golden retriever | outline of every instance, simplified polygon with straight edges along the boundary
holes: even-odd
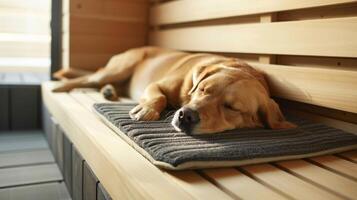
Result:
[[[53,92],[66,92],[74,88],[91,87],[102,88],[103,93],[106,98],[114,100],[120,95],[127,95],[135,100],[140,101],[138,105],[129,112],[132,119],[145,121],[158,120],[162,111],[169,106],[180,108],[175,114],[172,123],[175,129],[190,134],[214,133],[232,129],[248,127],[264,127],[274,129],[283,129],[292,128],[296,126],[285,120],[283,115],[276,102],[270,98],[268,85],[263,74],[238,59],[218,55],[199,53],[194,54],[155,47],[143,47],[129,50],[121,54],[112,57],[106,66],[95,73],[72,79],[62,82],[55,88]]]

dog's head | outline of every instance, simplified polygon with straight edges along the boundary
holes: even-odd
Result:
[[[192,77],[192,85],[188,94],[190,97],[188,103],[176,112],[172,124],[177,130],[192,134],[214,133],[237,128],[252,127],[265,127],[273,129],[283,129],[296,127],[295,125],[286,121],[276,102],[270,98],[268,87],[263,75],[246,64],[235,60],[212,65],[199,67],[194,69]]]

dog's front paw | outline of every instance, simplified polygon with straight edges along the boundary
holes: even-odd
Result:
[[[140,121],[151,121],[158,120],[160,117],[160,113],[158,112],[154,109],[149,106],[139,104],[130,111],[129,114],[132,119]]]
[[[102,93],[105,99],[112,101],[118,101],[119,99],[118,95],[116,91],[116,90],[113,85],[109,84],[105,85],[101,90],[101,94]]]

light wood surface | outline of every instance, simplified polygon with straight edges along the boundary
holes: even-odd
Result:
[[[237,16],[268,13],[275,12],[298,9],[310,8],[324,6],[341,4],[355,2],[357,1],[352,0],[319,0],[315,1],[303,0],[268,0],[264,1],[254,0],[194,0],[196,1],[188,0],[183,0],[179,1],[173,1],[166,3],[156,5],[151,7],[150,14],[150,24],[157,25],[179,23],[202,20]]]
[[[70,139],[87,162],[101,183],[113,199],[128,198],[154,199],[158,198],[181,199],[289,199],[344,199],[355,194],[353,189],[357,183],[352,177],[351,173],[355,170],[357,164],[353,161],[341,158],[343,154],[336,155],[337,160],[333,164],[324,157],[315,157],[316,162],[307,162],[303,160],[294,160],[302,163],[300,167],[304,168],[302,175],[294,171],[298,169],[295,165],[289,167],[283,166],[281,162],[269,164],[256,165],[234,168],[199,170],[189,170],[178,172],[163,171],[155,167],[128,145],[117,135],[97,118],[92,111],[92,105],[96,102],[106,102],[99,93],[92,89],[78,89],[68,93],[51,93],[52,83],[46,83],[43,87],[44,98],[46,105]],[[318,174],[309,176],[308,172]],[[342,183],[344,184],[344,189],[340,189]],[[339,189],[331,189],[338,186]]]
[[[325,19],[317,20],[266,23],[257,24],[227,25],[183,28],[157,31],[152,31],[150,37],[150,43],[165,47],[183,50],[194,51],[225,52],[255,53],[260,54],[279,54],[319,56],[348,57],[357,57],[357,40],[355,36],[357,29],[357,17],[350,17],[348,18]],[[215,42],[211,42],[213,37]]]

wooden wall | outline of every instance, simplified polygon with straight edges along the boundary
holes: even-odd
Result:
[[[176,49],[195,52],[212,52],[241,58],[247,61],[253,66],[265,72],[268,76],[274,97],[282,98],[281,102],[289,107],[315,115],[317,112],[319,120],[326,121],[338,119],[357,124],[357,0],[268,0],[264,1],[252,0],[177,0],[175,1],[153,1],[150,11],[150,44]],[[357,131],[356,126],[352,124],[354,128],[349,130]],[[347,128],[346,123],[342,127]]]
[[[121,52],[134,47],[142,46],[146,44],[147,33],[148,1],[144,0],[63,0],[63,30],[62,47],[63,51],[62,62],[62,67],[69,67],[92,70],[102,67],[106,64],[110,57]]]

